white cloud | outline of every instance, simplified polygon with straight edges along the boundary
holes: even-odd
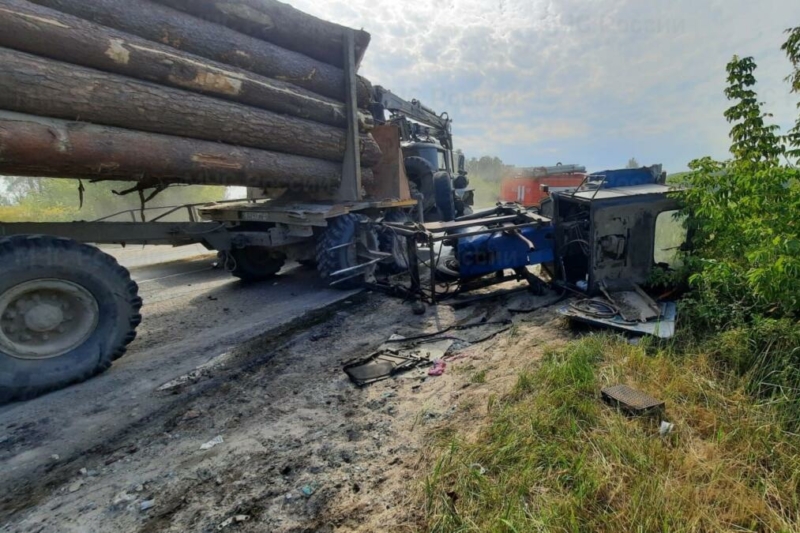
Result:
[[[733,54],[754,55],[760,67],[758,72],[760,96],[784,127],[793,122],[795,102],[782,79],[790,68],[779,49],[785,28],[800,21],[800,3],[795,0],[706,0],[651,0],[419,0],[409,3],[390,0],[335,0],[327,2],[294,0],[293,6],[324,18],[369,31],[373,39],[362,66],[363,75],[407,98],[417,98],[438,111],[450,112],[458,142],[470,155],[495,154],[512,163],[529,165],[548,164],[553,154],[566,151],[590,167],[624,165],[631,155],[643,161],[664,162],[670,167],[683,167],[691,158],[702,155],[725,157],[728,127],[721,115],[724,110],[725,65]]]

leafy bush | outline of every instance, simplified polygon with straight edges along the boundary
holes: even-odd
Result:
[[[788,159],[800,146],[798,137],[791,133],[783,138],[777,134],[777,126],[766,123],[770,115],[763,112],[754,89],[756,64],[752,58],[734,58],[728,65],[728,86],[725,93],[734,105],[724,114],[732,126],[730,135],[732,160],[721,162],[706,158],[693,161],[690,165],[692,171],[687,178],[691,188],[684,193],[686,209],[691,216],[695,250],[688,260],[694,272],[689,280],[698,289],[693,299],[695,316],[704,325],[722,326],[747,323],[754,317],[800,317],[800,226],[797,222],[797,214],[800,210],[800,170]],[[800,59],[797,41],[800,37],[800,28],[795,28],[784,48],[796,70]],[[795,72],[792,90],[798,92],[800,79]]]
[[[772,397],[784,407],[784,423],[793,428],[800,427],[796,407],[800,400],[800,330],[797,320],[800,316],[800,225],[796,216],[800,211],[800,171],[795,164],[800,156],[800,116],[794,129],[784,136],[779,136],[777,128],[766,121],[772,116],[764,112],[754,90],[756,65],[753,59],[734,57],[728,66],[728,87],[725,92],[733,106],[724,114],[731,123],[732,159],[720,162],[707,158],[692,161],[687,179],[691,188],[684,193],[685,210],[690,216],[694,247],[686,262],[693,290],[683,304],[683,321],[692,325],[696,336],[716,359],[745,378],[749,391],[763,397]],[[800,28],[794,28],[784,48],[795,71],[788,78],[792,92],[800,93]]]

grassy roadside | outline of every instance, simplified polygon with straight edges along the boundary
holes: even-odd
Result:
[[[677,349],[645,344],[633,347],[617,336],[591,335],[547,354],[538,366],[520,374],[515,387],[506,396],[490,405],[487,422],[475,438],[467,438],[456,428],[439,439],[438,459],[425,484],[426,530],[438,532],[626,531],[800,531],[800,439],[785,430],[785,406],[757,400],[747,389],[748,380],[722,371],[715,355],[703,353],[681,354]],[[598,397],[601,386],[624,382],[667,401],[665,418],[675,424],[675,430],[664,438],[658,435],[659,420],[628,418],[602,403]]]

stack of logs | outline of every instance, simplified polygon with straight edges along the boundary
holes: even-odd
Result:
[[[346,139],[345,77],[343,67],[343,27],[311,16],[275,0],[0,0],[0,174],[137,181],[142,188],[172,183],[302,188],[308,190],[330,190],[340,183]],[[381,152],[368,130],[368,113],[361,115],[360,154],[365,173],[380,160]],[[368,107],[372,87],[366,79],[358,78],[357,102],[360,108]],[[354,32],[357,58],[362,56],[370,40],[368,32]]]

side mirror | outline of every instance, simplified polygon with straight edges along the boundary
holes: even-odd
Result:
[[[457,170],[462,173],[465,169],[465,157],[463,154],[459,154],[458,157],[457,166]]]

